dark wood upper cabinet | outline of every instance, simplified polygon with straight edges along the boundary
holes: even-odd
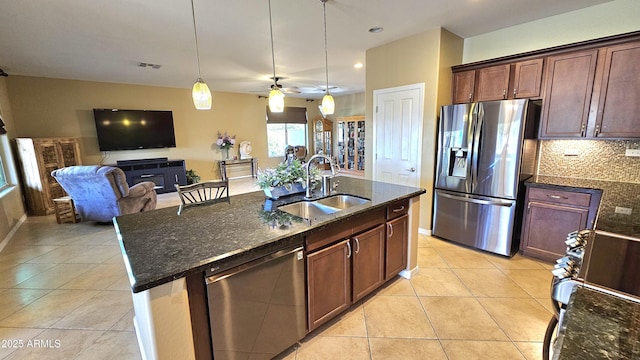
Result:
[[[472,101],[473,97],[475,81],[475,70],[466,71],[453,73],[452,80],[453,84],[452,89],[452,102],[455,104],[464,103],[468,103]]]
[[[510,64],[505,65],[500,65],[483,68],[476,70],[476,94],[475,101],[487,101],[507,99],[509,84]]]
[[[519,62],[518,62],[513,65],[513,80],[512,91],[509,95],[510,98],[518,99],[519,98],[535,98],[540,96],[544,59],[542,58],[532,60]]]
[[[598,105],[598,109],[594,132],[595,136],[601,138],[640,138],[640,42],[634,42],[608,47],[602,51],[604,58],[604,67]]]
[[[544,138],[563,137],[561,138],[582,137],[586,135],[590,104],[594,80],[598,49],[581,51],[547,57],[544,98],[541,118],[540,137]]]

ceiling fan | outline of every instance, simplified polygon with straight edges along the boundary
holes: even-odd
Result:
[[[283,93],[288,94],[300,94],[301,92],[299,88],[294,86],[292,87],[283,87],[280,83],[279,85],[278,81],[286,78],[278,77],[271,77],[268,79],[274,80],[274,84],[271,84],[270,88],[272,89],[277,86]]]

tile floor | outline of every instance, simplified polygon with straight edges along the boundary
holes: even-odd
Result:
[[[541,342],[552,310],[549,299],[550,265],[518,256],[508,259],[468,249],[427,236],[419,236],[419,273],[410,280],[399,277],[377,292],[357,304],[348,312],[308,336],[301,344],[286,355],[285,359],[527,359],[541,359]],[[54,216],[28,218],[0,254],[0,359],[139,359],[140,355],[132,322],[133,314],[129,286],[113,226],[90,223],[56,224]],[[161,194],[158,206],[176,205],[178,200],[176,194]],[[240,183],[231,194],[254,188],[250,185]]]

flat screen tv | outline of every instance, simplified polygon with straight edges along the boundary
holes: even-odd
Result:
[[[140,149],[165,148],[176,147],[172,111],[146,110],[93,109],[99,146],[100,151],[133,150]]]

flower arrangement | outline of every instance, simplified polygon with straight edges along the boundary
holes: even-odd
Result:
[[[262,189],[281,186],[287,187],[291,187],[291,185],[296,183],[305,184],[306,180],[306,171],[304,166],[298,159],[291,161],[286,161],[280,164],[274,169],[267,169],[259,172],[257,184]],[[321,172],[314,166],[310,166],[310,173],[313,179]]]
[[[228,135],[226,131],[223,135],[219,130],[217,133],[217,137],[216,144],[220,149],[227,150],[227,151],[234,146],[235,142],[236,142],[235,135],[231,136]]]

